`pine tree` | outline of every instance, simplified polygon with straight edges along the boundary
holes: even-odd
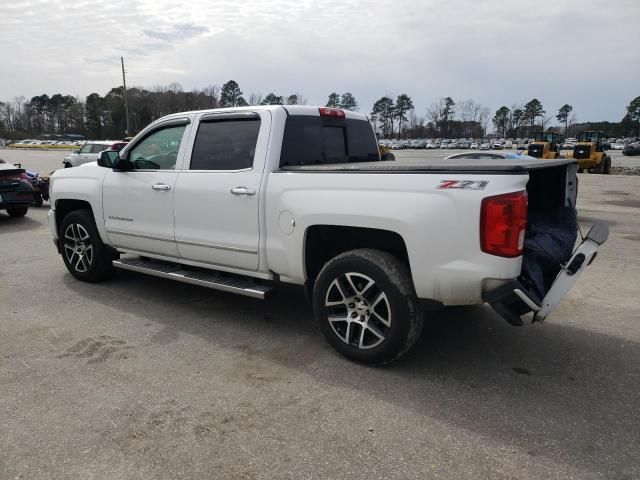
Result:
[[[221,90],[221,97],[220,102],[223,107],[235,107],[239,105],[239,100],[243,92],[240,89],[238,84],[233,79],[224,84]]]
[[[339,108],[340,108],[340,96],[338,93],[334,92],[329,95],[326,105],[326,107]]]
[[[529,122],[531,129],[530,135],[533,135],[535,128],[535,122],[538,117],[543,117],[546,112],[543,107],[541,103],[538,99],[534,98],[524,106],[525,117]]]
[[[572,112],[573,108],[571,105],[565,104],[560,108],[556,117],[557,120],[565,124],[565,136],[567,135],[569,114]]]
[[[402,127],[403,123],[407,118],[405,114],[414,108],[411,98],[407,94],[402,94],[397,97],[394,110],[395,116],[398,121],[398,134],[400,135],[402,131]]]
[[[358,104],[355,98],[351,93],[347,92],[342,95],[339,106],[343,109],[353,111],[357,111],[358,107]]]
[[[262,102],[260,103],[263,105],[283,105],[284,103],[284,97],[282,96],[278,96],[276,95],[272,92],[265,96]]]
[[[496,132],[500,133],[504,137],[506,137],[509,123],[509,117],[511,112],[509,108],[505,106],[502,106],[496,111],[492,121],[494,125]]]

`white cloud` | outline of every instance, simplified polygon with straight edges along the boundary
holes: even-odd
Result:
[[[313,103],[323,103],[330,91],[352,91],[365,111],[380,95],[406,93],[413,97],[418,114],[423,114],[428,104],[445,95],[459,100],[472,98],[494,110],[501,105],[521,104],[537,96],[552,115],[562,103],[571,103],[579,119],[620,119],[629,100],[640,94],[640,32],[637,28],[640,1],[568,0],[459,0],[439,1],[381,0],[363,3],[352,0],[277,0],[229,1],[195,0],[185,3],[158,0],[68,1],[30,0],[0,6],[0,98],[58,92],[83,95],[95,91],[103,94],[120,83],[119,56],[126,56],[129,85],[148,86],[178,81],[188,90],[235,79],[247,95],[251,92],[287,94],[299,91]]]

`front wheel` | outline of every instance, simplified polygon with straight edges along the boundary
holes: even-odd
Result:
[[[71,274],[77,279],[88,282],[97,282],[109,278],[113,273],[114,268],[112,264],[113,256],[106,248],[99,236],[91,212],[87,210],[77,210],[65,215],[60,230],[60,236],[62,243],[62,254],[65,265]]]
[[[419,337],[423,322],[423,316],[413,288],[408,268],[396,257],[386,252],[372,249],[359,249],[340,254],[325,264],[316,281],[313,293],[314,312],[322,334],[331,346],[347,358],[370,365],[379,365],[391,362],[406,353]]]

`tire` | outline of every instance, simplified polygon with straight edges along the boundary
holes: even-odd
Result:
[[[34,192],[34,196],[35,206],[39,208],[42,206],[43,202],[43,198],[41,193],[39,192]]]
[[[63,260],[68,270],[75,278],[87,282],[97,282],[105,280],[112,276],[114,269],[112,264],[113,256],[107,249],[100,238],[91,212],[87,210],[77,210],[71,212],[64,217],[60,228],[59,237],[61,242]]]
[[[318,326],[328,343],[342,355],[352,360],[369,365],[380,365],[388,363],[400,357],[410,349],[419,337],[423,327],[423,314],[413,288],[408,268],[397,258],[384,251],[369,249],[359,249],[340,254],[326,263],[317,277],[313,291],[313,308]]]
[[[27,214],[28,210],[28,206],[23,206],[25,207],[11,207],[7,208],[7,211],[8,215],[14,218],[24,217]]]
[[[603,174],[609,175],[611,171],[611,158],[606,156],[603,169]]]

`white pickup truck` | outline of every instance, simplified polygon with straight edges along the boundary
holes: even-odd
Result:
[[[609,233],[605,224],[597,224],[576,248],[575,202],[577,189],[576,165],[569,160],[507,159],[481,152],[483,158],[400,161],[380,161],[375,135],[365,115],[331,108],[302,106],[259,106],[172,114],[156,121],[139,133],[121,152],[103,152],[98,162],[58,171],[51,177],[50,231],[69,272],[80,280],[92,282],[106,279],[118,268],[263,299],[281,282],[304,286],[311,299],[318,326],[329,343],[340,353],[361,363],[378,364],[389,362],[406,352],[419,336],[424,317],[432,307],[489,303],[509,322],[518,326],[526,313],[541,322],[559,302],[593,258]],[[570,240],[558,241],[558,226]],[[561,218],[548,225],[545,219]]]

